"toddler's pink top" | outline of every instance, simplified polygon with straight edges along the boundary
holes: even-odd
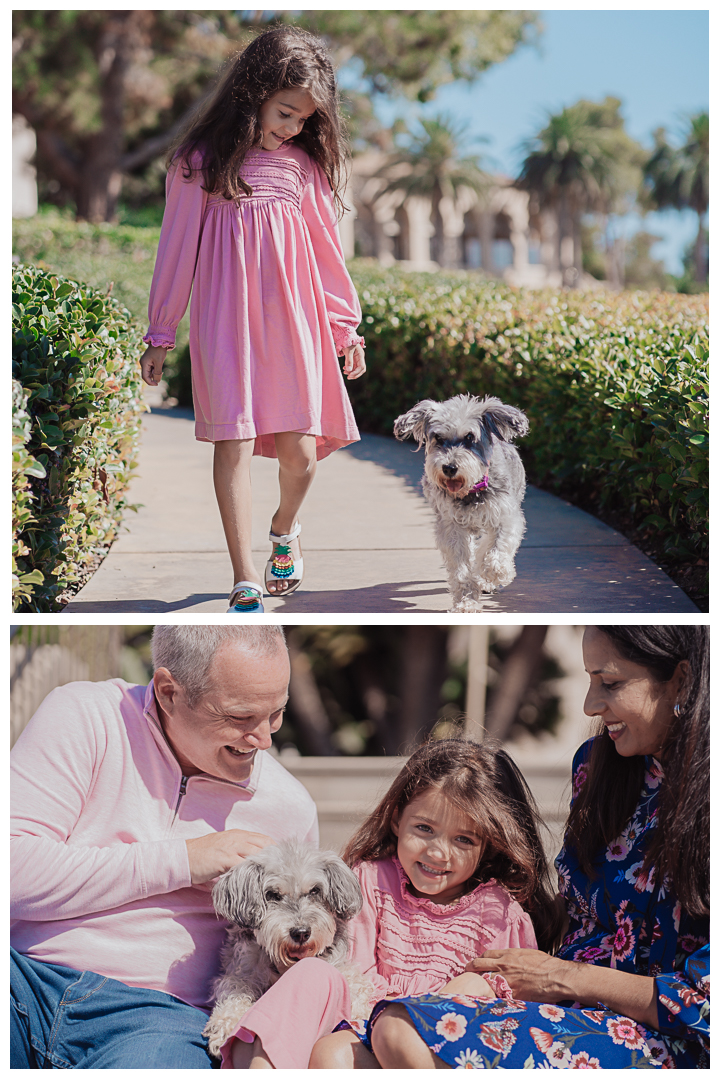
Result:
[[[190,344],[197,439],[208,441],[255,438],[255,454],[276,457],[274,432],[295,431],[315,435],[319,459],[359,437],[337,358],[340,349],[362,340],[356,333],[361,314],[358,297],[344,263],[332,193],[325,174],[302,148],[289,142],[275,151],[253,150],[246,155],[241,174],[253,191],[236,202],[203,190],[200,170],[186,181],[183,167],[176,164],[169,169],[166,188],[166,206],[150,296],[147,343],[172,348],[178,323],[186,311],[191,289]]]
[[[442,905],[413,895],[409,887],[409,880],[397,858],[361,863],[354,868],[360,882],[364,898],[364,907],[350,924],[351,958],[372,980],[378,991],[373,1003],[384,998],[432,993],[463,972],[467,963],[488,949],[517,948],[538,948],[531,918],[505,889],[492,879],[450,904]]]

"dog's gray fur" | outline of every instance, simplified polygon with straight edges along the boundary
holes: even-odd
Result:
[[[521,507],[525,491],[525,473],[519,454],[509,440],[527,434],[530,426],[524,413],[494,397],[480,398],[465,394],[440,402],[424,399],[395,421],[394,432],[398,439],[415,438],[426,451],[423,490],[435,513],[436,542],[446,566],[453,612],[470,612],[482,609],[482,596],[509,584],[515,577],[514,558],[525,531],[525,520]],[[488,475],[487,490],[474,492],[473,488]],[[463,481],[456,491],[448,490],[448,481],[454,486],[457,481]]]
[[[347,922],[362,908],[363,898],[357,877],[333,851],[318,851],[296,840],[269,846],[221,876],[211,893],[216,912],[231,923],[221,955],[222,974],[213,983],[214,1010],[204,1030],[211,1054],[218,1056],[221,1045],[236,1031],[247,1009],[302,956],[316,956],[341,969],[349,983],[354,1004],[353,1018],[368,1016],[368,1004],[372,990],[370,982],[345,962],[348,950]]]

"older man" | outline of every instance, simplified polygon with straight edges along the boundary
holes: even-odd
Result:
[[[317,845],[317,813],[308,792],[266,752],[281,722],[288,695],[289,662],[282,632],[278,627],[158,626],[153,636],[154,677],[148,688],[118,681],[72,684],[53,690],[30,722],[12,751],[12,947],[11,1067],[19,1068],[213,1068],[201,1033],[226,925],[214,915],[210,892],[213,879],[265,845],[293,835]]]

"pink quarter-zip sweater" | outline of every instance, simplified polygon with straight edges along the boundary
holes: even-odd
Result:
[[[279,840],[292,837],[318,845],[317,809],[305,788],[265,751],[257,754],[250,780],[240,784],[203,775],[185,778],[166,741],[158,719],[153,687],[134,686],[118,679],[100,683],[78,682],[56,689],[44,701],[20,737],[11,754],[11,942],[18,951],[38,960],[99,973],[133,986],[163,991],[199,1008],[210,1008],[210,981],[218,972],[218,958],[228,923],[215,917],[209,885],[192,886],[185,840],[232,828],[264,833]]]

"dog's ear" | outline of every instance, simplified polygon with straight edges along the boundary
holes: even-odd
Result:
[[[427,440],[429,423],[435,409],[436,403],[429,399],[425,399],[416,404],[411,410],[397,418],[394,423],[394,434],[399,441],[412,437],[421,445]]]
[[[504,441],[510,441],[514,438],[526,435],[529,430],[529,423],[525,414],[518,408],[504,404],[498,398],[489,397],[484,400],[481,422],[487,426],[493,435]]]
[[[362,891],[357,877],[339,856],[328,852],[323,854],[323,869],[328,884],[327,895],[328,903],[339,919],[346,920],[352,918],[361,910],[363,903]]]
[[[251,930],[256,929],[260,926],[266,911],[266,906],[263,887],[263,868],[251,859],[247,859],[221,876],[212,889],[212,899],[217,914],[233,923]]]

